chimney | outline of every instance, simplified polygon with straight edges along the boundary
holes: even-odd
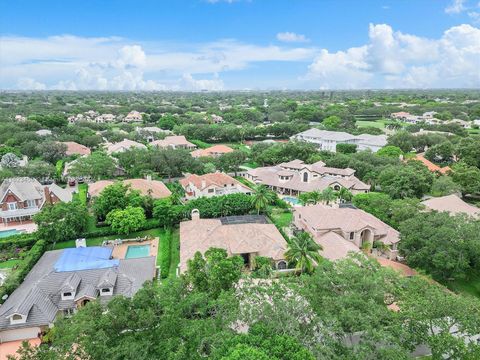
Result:
[[[52,204],[52,200],[50,190],[48,186],[45,186],[44,189],[45,203],[50,204]]]
[[[203,178],[201,181],[201,187],[203,190],[206,186],[206,182]]]
[[[193,209],[191,213],[191,217],[192,221],[195,221],[200,219],[200,213],[198,209]]]
[[[152,177],[151,174],[147,174],[149,175],[146,175],[146,180],[148,181],[152,181]]]

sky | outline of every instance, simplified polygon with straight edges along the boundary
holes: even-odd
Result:
[[[480,0],[161,0],[0,0],[0,89],[31,90],[196,90],[354,89],[429,88],[480,88]]]

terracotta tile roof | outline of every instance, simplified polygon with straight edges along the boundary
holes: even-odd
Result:
[[[344,258],[351,252],[360,252],[360,249],[356,245],[351,242],[346,240],[342,236],[332,231],[326,233],[315,237],[315,241],[324,248],[320,252],[321,256],[330,260],[336,260]]]
[[[192,183],[197,189],[202,190],[212,185],[220,187],[230,184],[239,185],[247,190],[251,190],[246,186],[241,183],[237,180],[230,176],[224,173],[217,172],[215,173],[210,173],[202,175],[191,174],[183,179],[179,180],[180,184],[185,188],[188,184]]]
[[[375,235],[383,236],[381,241],[388,245],[399,242],[399,232],[389,226],[374,216],[360,209],[344,208],[332,208],[320,204],[295,208],[294,212],[300,214],[302,219],[311,227],[317,230],[335,230],[339,229],[346,233],[354,231],[358,231],[364,228],[368,227],[372,228]]]
[[[91,151],[89,148],[81,144],[75,142],[69,141],[67,142],[61,142],[67,146],[66,155],[70,156],[75,154],[82,155],[90,155]]]
[[[8,355],[15,356],[13,355],[17,355],[17,350],[21,348],[23,340],[18,340],[16,341],[12,341],[8,342],[0,343],[0,360],[7,360]],[[28,342],[30,346],[35,347],[39,345],[40,345],[41,341],[38,337],[30,339],[26,340],[24,340]]]
[[[422,203],[427,209],[434,210],[440,212],[448,212],[453,215],[463,213],[480,219],[480,208],[471,205],[465,202],[456,195],[452,194],[447,196],[431,198],[422,202]]]
[[[139,179],[130,179],[122,181],[124,182],[122,183],[131,185],[131,188],[135,190],[139,190],[142,195],[145,196],[149,194],[155,199],[165,198],[171,195],[170,191],[163,182],[155,180]],[[108,186],[114,184],[114,181],[110,180],[101,180],[94,183],[90,184],[89,183],[88,192],[91,197],[97,196]]]
[[[168,136],[164,138],[164,139],[151,142],[152,147],[153,146],[164,147],[175,147],[180,146],[191,147],[195,147],[197,146],[190,142],[184,137],[186,136]]]
[[[192,258],[197,251],[204,253],[212,247],[225,249],[229,255],[238,255],[244,253],[256,253],[260,256],[264,256],[276,260],[280,260],[284,259],[284,253],[287,249],[287,243],[274,224],[261,224],[255,223],[223,225],[220,219],[197,219],[180,223],[180,269],[183,273],[187,268],[187,261]]]
[[[109,144],[107,148],[107,151],[109,154],[117,152],[121,152],[133,148],[147,149],[145,145],[128,139],[124,139],[123,141],[113,144]]]
[[[422,162],[431,172],[439,172],[443,174],[447,173],[447,172],[451,171],[451,168],[447,166],[442,168],[435,164],[430,161],[423,156],[423,154],[417,154],[414,159],[414,160]]]
[[[192,157],[196,158],[201,157],[208,157],[221,155],[227,153],[229,153],[235,151],[231,148],[225,145],[219,144],[221,145],[215,145],[206,149],[199,149],[192,152],[191,153]]]

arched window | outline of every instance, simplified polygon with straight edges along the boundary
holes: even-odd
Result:
[[[308,182],[308,173],[306,172],[304,172],[303,177],[303,182]]]
[[[283,270],[287,269],[287,265],[286,261],[282,261],[284,260],[280,261],[277,264],[277,269],[279,270]]]
[[[334,184],[334,189],[335,191],[339,191],[340,189],[340,185],[336,184],[335,186]]]
[[[15,313],[12,317],[12,319],[18,321],[18,320],[22,320],[23,319],[22,315],[16,314]]]

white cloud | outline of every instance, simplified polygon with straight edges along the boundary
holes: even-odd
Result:
[[[466,24],[453,27],[444,32],[440,39],[429,39],[394,31],[389,25],[383,24],[375,25],[371,24],[369,28],[369,42],[365,45],[331,53],[325,48],[309,67],[309,71],[304,79],[322,88],[416,88],[439,87],[480,87],[480,73],[478,69],[480,54],[480,29]]]
[[[309,40],[302,34],[297,34],[293,32],[279,32],[281,33],[277,33],[276,37],[279,41],[286,42],[308,42]]]
[[[182,87],[196,88],[193,82],[185,81],[184,74],[189,74],[194,78],[200,76],[208,78],[214,77],[213,83],[205,82],[204,87],[220,88],[224,86],[212,75],[228,71],[242,70],[257,62],[276,61],[292,62],[299,61],[312,61],[317,51],[313,48],[300,47],[264,46],[241,43],[234,40],[223,40],[204,44],[132,43],[128,40],[116,37],[106,38],[85,38],[68,35],[40,39],[20,37],[0,37],[0,53],[9,55],[0,57],[0,88],[19,88],[18,78],[27,78],[45,84],[47,88],[64,89],[94,89],[129,90],[182,89]]]
[[[20,78],[17,84],[19,88],[29,90],[44,90],[47,88],[45,84],[38,82],[31,78]]]
[[[192,75],[188,73],[183,75],[182,80],[181,88],[188,90],[205,90],[216,91],[223,90],[224,86],[223,81],[219,78],[218,74],[214,74],[214,79],[200,79],[198,80],[194,79]]]
[[[445,8],[445,12],[449,14],[457,14],[462,12],[465,10],[466,10],[465,4],[465,0],[452,0],[451,4]]]

